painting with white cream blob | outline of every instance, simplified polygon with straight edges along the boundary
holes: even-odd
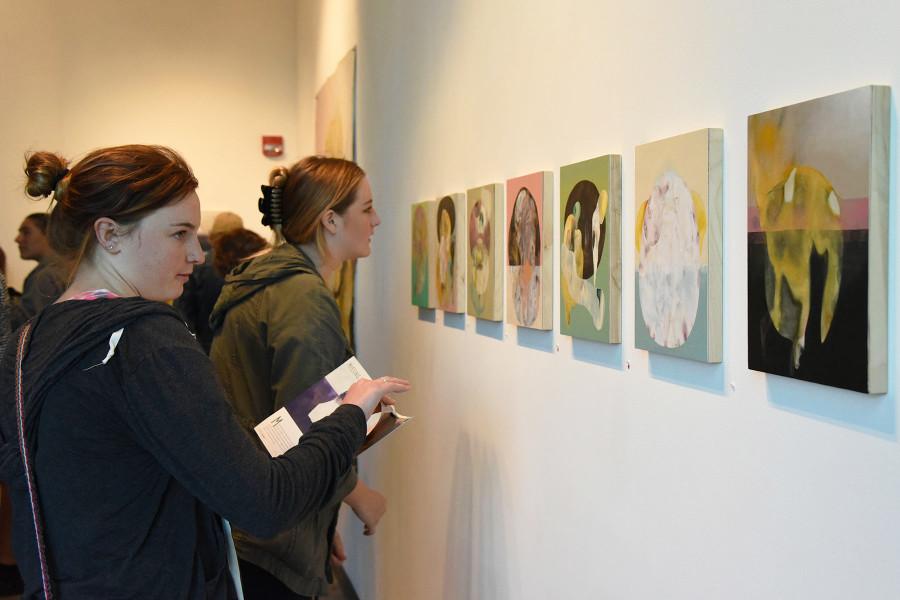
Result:
[[[553,259],[552,230],[552,215],[553,185],[551,172],[539,172],[508,180],[506,197],[507,279],[506,299],[507,309],[507,322],[518,326],[544,330],[552,330],[552,263]]]
[[[748,126],[748,362],[751,369],[862,392],[881,393],[887,392],[888,338],[887,292],[890,87],[869,86],[749,116]]]
[[[462,259],[465,255],[465,196],[461,192],[441,197],[437,200],[435,232],[437,243],[437,252],[435,258],[435,270],[438,308],[450,313],[464,313],[466,309],[465,284],[465,263]]]
[[[722,362],[722,223],[721,219],[723,134],[720,129],[704,129],[698,131],[638,146],[635,153],[635,192],[636,196],[635,243],[635,346],[646,350],[706,362]]]
[[[578,338],[609,343],[621,343],[621,156],[608,155],[560,167],[560,333]]]
[[[503,188],[502,184],[490,184],[467,190],[467,197],[467,313],[477,318],[495,321],[503,321],[503,258],[502,211]]]

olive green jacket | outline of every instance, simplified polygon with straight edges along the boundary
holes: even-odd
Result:
[[[341,326],[339,309],[332,295],[310,259],[299,247],[286,243],[266,254],[239,265],[228,277],[210,317],[214,337],[210,355],[237,417],[255,439],[254,426],[336,368],[352,355]],[[259,539],[235,530],[235,543],[239,557],[270,572],[297,594],[311,596],[324,595],[331,579],[330,553],[340,502],[356,485],[356,472],[351,470],[325,508],[273,539]]]

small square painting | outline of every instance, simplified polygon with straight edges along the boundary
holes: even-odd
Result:
[[[506,204],[507,288],[506,292],[507,322],[518,326],[546,330],[552,329],[552,266],[553,256],[552,233],[552,215],[553,185],[551,172],[540,172],[508,180],[507,185]]]

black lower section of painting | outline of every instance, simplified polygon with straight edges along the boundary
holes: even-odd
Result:
[[[840,289],[831,328],[824,342],[820,341],[822,300],[828,259],[813,252],[810,258],[811,302],[804,347],[800,356],[798,369],[794,367],[793,352],[793,341],[780,335],[773,324],[767,308],[765,278],[770,268],[763,233],[750,233],[748,247],[748,322],[749,368],[755,370],[862,392],[868,392],[868,336],[867,332],[868,312],[868,236],[866,231],[845,232],[843,243],[843,260]]]

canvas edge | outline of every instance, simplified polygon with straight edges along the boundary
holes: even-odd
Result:
[[[465,193],[461,192],[447,194],[453,199],[456,215],[457,226],[456,247],[456,256],[461,257],[467,256],[467,239],[468,235],[467,218],[467,197]],[[466,286],[467,276],[467,258],[464,264],[466,268],[459,269],[456,275],[456,297],[455,299],[456,311],[445,311],[455,314],[465,314],[467,305],[467,290]],[[458,257],[457,258],[457,264],[461,263]]]
[[[505,302],[505,283],[504,256],[505,226],[501,226],[505,221],[505,186],[501,183],[487,184],[494,189],[494,217],[496,222],[499,216],[500,227],[496,229],[493,238],[493,255],[495,275],[493,279],[494,288],[493,292],[495,300],[492,315],[487,319],[496,322],[503,322]]]
[[[890,123],[890,110],[891,88],[887,86],[874,86],[869,86],[871,93],[871,137],[869,171],[869,184],[868,289],[868,330],[867,393],[872,394],[882,394],[888,392],[888,329],[885,325],[888,321],[889,249]],[[880,284],[877,289],[874,284],[877,280]]]
[[[649,353],[655,352],[649,345],[642,344],[639,333],[639,327],[645,327],[641,317],[639,320],[640,304],[639,288],[637,281],[638,254],[637,249],[637,218],[639,207],[642,201],[639,196],[639,192],[637,184],[639,171],[641,164],[640,155],[647,151],[645,147],[656,142],[650,141],[641,144],[635,145],[633,155],[634,164],[632,176],[633,198],[633,218],[629,224],[634,235],[628,251],[632,253],[632,268],[629,276],[634,290],[632,295],[633,299],[632,305],[633,317],[633,345],[635,349],[643,350]]]
[[[503,184],[505,189],[502,216],[502,224],[504,244],[503,251],[503,268],[504,290],[504,322],[508,323],[515,326],[521,326],[516,318],[513,303],[509,301],[506,295],[510,291],[512,283],[511,282],[512,275],[510,271],[507,236],[510,224],[508,221],[509,217],[507,204],[510,196],[510,184],[519,177],[507,178]]]
[[[416,300],[413,266],[414,262],[414,251],[413,247],[415,236],[414,227],[416,207],[418,203],[411,203],[409,207],[409,214],[410,218],[409,227],[410,235],[409,248],[410,252],[409,259],[410,276],[409,280],[410,286],[409,296],[412,306],[419,306]]]
[[[470,297],[468,286],[474,277],[470,271],[471,257],[468,248],[468,235],[469,221],[471,214],[474,193],[481,187],[466,189],[465,196],[466,201],[465,206],[465,224],[467,239],[466,250],[466,308],[465,313],[476,318],[480,317],[476,312]]]
[[[565,325],[563,315],[565,304],[563,297],[563,286],[562,275],[563,267],[562,263],[563,257],[563,251],[560,247],[554,262],[559,262],[559,282],[555,289],[555,294],[557,297],[559,305],[559,314],[558,318],[559,334],[576,338],[573,324]],[[564,217],[565,207],[563,203],[563,193],[562,189],[563,179],[563,171],[593,159],[586,160],[559,166],[559,177],[557,183],[559,187],[559,201],[556,206],[559,217],[558,225],[559,229],[559,244],[561,245],[563,241],[564,232],[562,231],[565,225]]]
[[[555,260],[557,255],[554,251],[555,239],[555,228],[554,210],[555,200],[553,171],[542,171],[542,208],[543,230],[542,249],[543,253],[541,265],[542,291],[541,322],[535,329],[548,331],[553,329],[553,311],[555,291],[559,287],[554,285],[553,277]]]
[[[723,359],[723,315],[724,309],[723,286],[723,222],[724,192],[723,188],[724,176],[724,130],[719,128],[711,128],[707,130],[708,136],[708,180],[707,201],[709,217],[707,231],[708,280],[707,293],[707,363],[721,363]]]
[[[623,258],[622,237],[622,156],[617,154],[609,154],[609,161],[609,219],[608,228],[610,232],[609,238],[610,265],[609,272],[609,334],[607,343],[616,344],[622,343],[622,267]]]

